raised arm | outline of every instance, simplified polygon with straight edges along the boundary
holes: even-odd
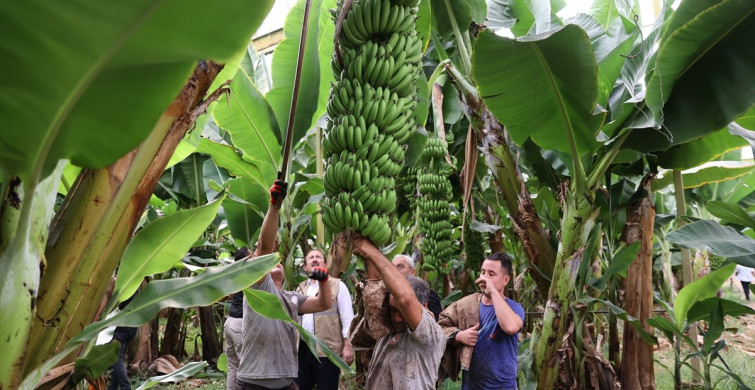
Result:
[[[513,311],[513,310],[506,301],[504,295],[493,287],[493,283],[488,280],[485,276],[480,276],[477,281],[482,293],[492,301],[498,322],[502,330],[509,335],[514,335],[522,328],[523,322],[521,317]]]
[[[275,249],[275,240],[278,229],[279,221],[279,211],[285,197],[287,189],[287,184],[281,180],[276,180],[270,189],[271,197],[270,202],[272,203],[268,209],[262,224],[255,252],[255,257],[272,253]]]
[[[416,329],[421,319],[424,308],[420,303],[415,294],[411,286],[404,276],[374,245],[370,240],[359,235],[355,234],[352,238],[352,247],[355,254],[359,255],[372,264],[382,278],[388,290],[393,297],[396,307],[401,313],[408,326],[412,331]]]

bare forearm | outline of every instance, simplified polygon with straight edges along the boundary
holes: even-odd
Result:
[[[267,212],[262,225],[258,239],[257,247],[254,255],[259,256],[271,253],[274,251],[275,245],[275,241],[278,228],[279,218],[279,209],[272,205],[271,205]]]
[[[494,308],[499,325],[504,332],[510,335],[516,334],[522,328],[522,319],[514,312],[506,301],[503,295],[497,292],[493,292],[490,297],[493,301]]]

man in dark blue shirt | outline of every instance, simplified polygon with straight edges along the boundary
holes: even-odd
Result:
[[[505,287],[510,281],[512,276],[512,266],[510,258],[505,253],[495,253],[487,258],[482,264],[480,277],[476,281],[482,294],[474,294],[463,298],[451,305],[441,314],[439,323],[448,337],[449,347],[453,352],[456,362],[462,369],[462,390],[517,389],[517,343],[518,333],[522,326],[524,317],[523,306],[504,295]],[[456,373],[447,373],[454,378]]]

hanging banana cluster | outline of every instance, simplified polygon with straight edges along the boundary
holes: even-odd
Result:
[[[417,174],[417,184],[420,196],[417,200],[419,211],[419,229],[423,236],[421,244],[421,251],[423,255],[423,270],[443,270],[442,265],[452,258],[455,250],[451,237],[453,226],[450,221],[450,214],[449,201],[452,195],[452,189],[448,177],[452,170],[451,166],[446,162],[447,145],[445,141],[436,136],[430,136],[421,154],[421,159],[424,165]]]
[[[397,187],[399,203],[398,202],[399,213],[409,211],[413,216],[416,212],[417,184],[417,174],[419,170],[416,165],[411,165],[404,168],[397,178]]]
[[[405,162],[405,143],[416,129],[415,109],[417,98],[416,82],[421,71],[422,43],[417,34],[415,25],[417,0],[354,0],[343,21],[337,44],[341,61],[335,55],[331,63],[336,80],[332,88],[327,110],[330,120],[323,142],[323,150],[327,157],[327,168],[323,179],[326,196],[323,202],[323,222],[330,231],[336,233],[350,228],[369,238],[377,245],[384,245],[390,238],[389,216],[395,210],[397,202],[395,177],[399,174]]]
[[[470,229],[470,224],[472,215],[468,215],[466,221],[463,240],[464,242],[464,249],[466,256],[465,268],[472,270],[479,270],[482,263],[485,257],[483,236],[481,232]],[[481,215],[476,219],[481,220]]]

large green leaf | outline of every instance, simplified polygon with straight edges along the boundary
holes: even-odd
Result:
[[[606,30],[618,20],[626,19],[629,20],[635,15],[640,15],[639,7],[636,1],[597,0],[592,2],[592,3],[588,14],[602,25]]]
[[[714,297],[699,301],[690,308],[687,314],[687,321],[692,322],[702,320],[708,321],[714,308],[720,303],[723,308],[723,314],[729,316],[739,316],[745,314],[755,314],[755,310],[747,306],[734,301]]]
[[[442,36],[449,37],[453,35],[453,28],[450,16],[454,16],[454,21],[460,31],[467,31],[472,21],[472,11],[468,0],[430,0],[433,17],[432,20],[432,28]]]
[[[722,128],[741,115],[755,104],[755,52],[741,46],[755,35],[755,3],[748,0],[722,0],[713,2],[706,0],[689,0],[681,3],[670,22],[662,40],[653,73],[648,81],[646,101],[655,118],[663,121],[663,130],[646,129],[634,132],[627,142],[627,146],[646,152],[666,149],[670,146],[685,143]]]
[[[317,347],[328,357],[328,359],[345,372],[353,372],[349,366],[342,360],[340,356],[327,346],[324,342],[302,327],[288,315],[279,299],[275,296],[267,292],[258,290],[249,289],[245,289],[244,294],[248,303],[253,310],[264,317],[284,321],[293,325],[298,329],[303,339],[307,344],[311,352],[316,356],[318,355]]]
[[[722,222],[727,222],[737,224],[755,230],[755,219],[745,211],[738,205],[734,203],[728,203],[720,201],[711,201],[706,204],[706,209],[715,216],[721,219]]]
[[[698,140],[683,144],[674,146],[663,152],[659,153],[658,158],[658,164],[665,168],[682,170],[692,168],[713,160],[730,151],[742,148],[748,144],[746,140],[741,137],[731,134],[727,128],[723,128]]]
[[[117,362],[121,345],[119,341],[114,341],[107,344],[94,346],[84,357],[76,359],[73,374],[73,379],[74,383],[78,383],[84,379],[95,380],[101,376],[111,367]]]
[[[737,259],[750,259],[751,263],[743,265],[755,266],[755,240],[742,234],[730,227],[721,225],[714,221],[708,220],[701,220],[686,225],[670,233],[666,237],[668,241],[683,247],[691,249],[699,249],[708,251],[716,255],[728,258]]]
[[[684,188],[695,188],[712,183],[717,183],[741,177],[750,174],[755,170],[755,166],[745,162],[729,162],[726,164],[721,164],[709,166],[703,168],[690,170],[682,173],[683,183]],[[653,191],[657,191],[673,184],[673,176],[671,171],[666,171],[664,175],[653,182],[651,187]]]
[[[521,146],[528,137],[544,149],[553,149],[571,154],[572,145],[580,155],[597,149],[596,134],[604,118],[604,114],[593,115],[598,92],[597,67],[589,39],[584,31],[576,25],[569,25],[561,29],[541,36],[522,38],[517,40],[496,36],[491,30],[485,30],[478,36],[473,57],[473,76],[477,83],[480,94],[487,106],[505,126],[516,143]]]
[[[205,361],[198,362],[190,362],[172,373],[160,376],[149,377],[143,384],[139,386],[136,390],[144,390],[155,386],[159,383],[170,382],[177,382],[187,378],[207,367],[208,363]]]
[[[231,234],[237,242],[237,246],[244,246],[252,247],[255,240],[255,233],[259,230],[266,210],[269,204],[269,194],[268,189],[248,179],[242,177],[230,180],[227,184],[230,191],[230,195],[223,204],[223,207]]]
[[[97,168],[108,165],[132,149],[146,137],[187,79],[198,60],[226,61],[246,45],[250,37],[272,6],[272,0],[254,2],[235,0],[213,3],[198,0],[134,1],[126,3],[108,3],[90,0],[51,3],[46,1],[36,0],[4,4],[0,11],[0,35],[13,38],[0,41],[0,55],[4,60],[0,69],[0,113],[4,128],[14,130],[0,132],[0,169],[27,177],[33,172],[44,177],[60,158],[70,158],[77,166]]]
[[[599,90],[598,101],[601,106],[606,106],[609,95],[613,89],[626,60],[626,56],[630,51],[640,30],[631,25],[631,30],[628,31],[622,18],[617,18],[605,28],[601,25],[599,21],[587,15],[581,14],[570,21],[583,28],[590,38],[598,67],[598,78]]]
[[[321,55],[329,60],[333,50],[334,27],[328,12],[328,8],[333,8],[334,0],[312,0],[309,17],[305,51],[301,70],[293,138],[293,144],[303,137],[317,118],[316,112],[324,112],[325,107],[320,107],[321,95],[327,95],[328,89],[321,90],[321,78],[331,74],[330,66],[323,69],[321,65]],[[304,13],[305,0],[298,0],[289,13],[283,29],[285,37],[276,47],[273,55],[272,68],[273,89],[266,94],[266,98],[275,113],[280,131],[284,132],[287,126],[292,100],[294,81]]]
[[[76,344],[89,340],[105,328],[112,326],[128,326],[135,327],[140,326],[155,317],[160,310],[167,307],[182,308],[210,305],[227,295],[241,290],[256,282],[279,262],[279,257],[277,253],[258,257],[245,261],[235,262],[226,266],[208,268],[198,276],[151,281],[144,289],[140,291],[126,308],[110,318],[88,325],[83,331],[71,340],[69,344]]]
[[[281,156],[281,148],[278,140],[279,132],[278,124],[271,107],[252,81],[249,75],[240,68],[236,73],[231,84],[231,93],[227,104],[221,101],[213,110],[213,115],[218,126],[229,132],[232,138],[233,144],[243,152],[244,156],[260,165],[271,165],[276,172]]]
[[[425,51],[429,45],[430,35],[432,31],[432,21],[431,0],[420,0],[419,5],[418,3],[417,18],[415,25],[418,36],[423,43],[422,47]]]
[[[538,0],[492,0],[488,1],[487,20],[486,25],[491,28],[496,30],[509,27],[515,36],[522,36],[531,32],[536,33],[541,33],[562,25],[555,13],[565,6],[565,1],[561,0],[540,1]]]
[[[177,262],[182,259],[216,216],[219,207],[226,195],[204,206],[178,212],[150,223],[140,230],[129,244],[124,253],[121,261],[113,295],[118,303],[133,295],[145,276],[167,271]]]
[[[197,152],[210,155],[217,166],[224,168],[232,176],[245,178],[256,183],[264,189],[267,189],[269,182],[271,185],[275,177],[275,167],[271,164],[251,162],[246,161],[243,157],[239,155],[233,147],[216,143],[203,138],[197,148]]]
[[[689,309],[696,303],[715,296],[717,291],[726,280],[730,277],[736,265],[732,263],[710,273],[704,277],[689,284],[680,290],[674,302],[674,315],[677,328],[681,329],[687,316]]]

